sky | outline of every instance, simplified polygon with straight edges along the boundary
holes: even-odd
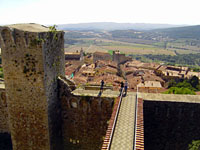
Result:
[[[172,24],[179,24],[196,25],[200,25],[200,0],[0,0],[0,24],[30,23],[37,23],[46,25],[53,24],[64,24],[77,23],[100,22],[107,22],[130,23],[149,23]]]

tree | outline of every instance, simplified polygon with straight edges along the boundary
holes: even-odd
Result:
[[[168,88],[173,87],[175,87],[177,83],[176,82],[175,80],[170,80],[168,84]]]
[[[175,87],[182,88],[187,88],[193,91],[195,91],[195,89],[187,80],[183,80],[183,82],[179,82]]]
[[[193,88],[198,89],[199,87],[198,88],[199,82],[199,78],[195,76],[193,76],[189,81],[189,82],[192,86]]]
[[[182,87],[173,87],[169,88],[166,92],[163,93],[166,94],[184,94],[195,95],[196,93],[192,90],[188,88]]]
[[[192,144],[189,144],[188,149],[189,150],[200,150],[200,140],[194,140],[193,139]]]

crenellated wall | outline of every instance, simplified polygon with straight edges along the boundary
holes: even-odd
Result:
[[[188,145],[193,142],[191,141],[194,140],[199,140],[200,138],[200,125],[199,127],[200,121],[200,104],[196,103],[171,102],[160,101],[144,101],[144,142],[145,150],[162,150],[160,149],[167,150],[188,150]]]
[[[98,97],[84,96],[75,96],[71,94],[69,89],[67,85],[62,81],[64,80],[60,80],[59,83],[59,90],[60,94],[59,95],[62,105],[62,130],[64,150],[100,150],[103,142],[103,139],[106,133],[106,128],[107,130],[109,120],[111,116],[115,98]]]

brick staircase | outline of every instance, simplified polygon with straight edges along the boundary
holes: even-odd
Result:
[[[120,98],[118,97],[115,103],[111,117],[109,123],[106,134],[101,150],[108,150],[110,145],[111,139],[112,141],[111,137],[112,139],[112,134],[114,130],[114,126],[116,125],[114,125],[116,118],[116,116],[118,112],[118,110],[120,106]]]

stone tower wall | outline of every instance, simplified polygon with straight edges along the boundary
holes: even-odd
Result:
[[[2,50],[2,60],[4,72],[5,84],[9,118],[9,125],[12,139],[13,149],[16,150],[49,150],[55,148],[55,136],[59,137],[60,132],[55,132],[54,128],[60,130],[59,122],[55,127],[54,120],[58,117],[60,112],[56,110],[60,107],[57,97],[57,77],[64,74],[64,65],[63,32],[46,32],[46,28],[42,31],[39,32],[35,31],[27,31],[11,27],[0,27],[0,42]],[[30,30],[36,25],[29,25]]]

